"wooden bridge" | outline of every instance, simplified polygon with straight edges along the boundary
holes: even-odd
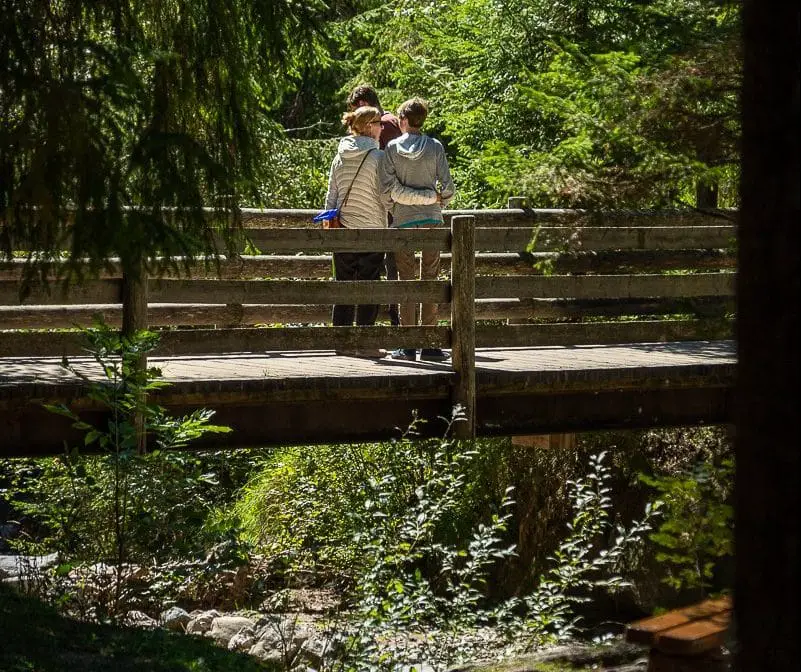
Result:
[[[312,442],[362,441],[400,436],[416,414],[427,421],[417,428],[422,435],[441,435],[455,403],[466,409],[467,421],[455,425],[460,435],[506,435],[729,422],[736,365],[732,332],[736,227],[734,212],[597,212],[512,208],[447,212],[447,227],[424,230],[321,230],[311,227],[312,210],[244,211],[249,254],[223,261],[219,269],[196,268],[189,277],[150,278],[135,301],[146,307],[146,324],[163,331],[159,347],[148,363],[159,366],[172,385],[156,394],[157,402],[176,412],[205,407],[216,409],[215,421],[233,427],[233,434],[208,436],[196,446],[244,446]],[[95,376],[74,326],[87,325],[99,313],[110,324],[120,324],[124,281],[115,273],[71,287],[37,287],[21,302],[19,295],[21,261],[0,266],[0,455],[45,454],[63,450],[63,441],[81,443],[66,421],[43,410],[42,402],[65,401],[92,421],[104,412],[89,401],[84,384],[59,366],[62,355]],[[450,278],[433,281],[331,282],[331,251],[440,249]],[[436,327],[325,327],[332,303],[392,303],[409,301],[449,304],[450,320]],[[451,348],[452,362],[373,361],[339,354],[335,351],[398,346]]]

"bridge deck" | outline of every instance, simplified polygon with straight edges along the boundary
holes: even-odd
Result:
[[[450,415],[450,392],[454,374],[450,363],[378,361],[336,355],[331,351],[287,351],[204,357],[150,358],[149,365],[160,367],[170,386],[156,395],[157,401],[178,413],[203,406],[217,410],[216,421],[234,427],[234,434],[214,435],[196,445],[231,447],[323,441],[371,440],[396,436],[409,425],[414,410],[430,421],[420,428],[421,434],[441,435],[444,425],[436,418]],[[476,354],[477,402],[477,430],[480,435],[495,435],[680,424],[728,422],[736,361],[732,340],[590,346],[479,349]],[[40,402],[62,400],[83,411],[89,420],[98,414],[85,399],[83,383],[61,368],[56,358],[0,358],[0,454],[41,454],[58,450],[69,431],[61,418],[41,409]],[[92,378],[101,379],[96,363],[77,357],[70,361]]]

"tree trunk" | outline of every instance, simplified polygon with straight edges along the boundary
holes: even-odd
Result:
[[[745,1],[743,11],[744,30],[743,137],[738,302],[738,382],[736,412],[735,544],[736,548],[735,619],[739,647],[734,668],[742,672],[801,670],[799,620],[799,507],[800,437],[797,394],[801,388],[799,369],[800,238],[799,227],[799,4]]]

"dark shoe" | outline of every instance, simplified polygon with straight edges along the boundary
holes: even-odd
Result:
[[[406,349],[400,348],[393,351],[390,356],[392,359],[410,361],[416,361],[416,349]]]
[[[443,361],[447,360],[450,356],[441,349],[439,348],[424,348],[421,350],[420,359],[422,361]]]

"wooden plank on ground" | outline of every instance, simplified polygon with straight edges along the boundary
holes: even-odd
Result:
[[[698,655],[719,647],[724,644],[730,622],[731,611],[727,610],[722,612],[659,632],[655,634],[655,640],[652,646],[665,653],[688,656]]]
[[[729,612],[732,607],[731,599],[727,596],[719,598],[706,600],[698,604],[679,609],[673,610],[663,614],[638,620],[628,625],[626,631],[626,641],[647,645],[654,645],[657,636],[666,631],[696,621]]]

